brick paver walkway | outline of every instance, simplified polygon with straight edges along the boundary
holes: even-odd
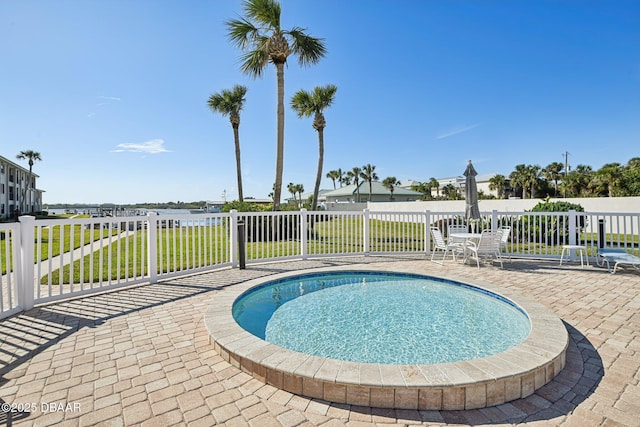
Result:
[[[183,425],[194,426],[314,426],[419,425],[464,424],[612,426],[640,426],[640,272],[625,269],[613,275],[596,267],[581,269],[578,264],[562,265],[548,261],[516,261],[505,264],[505,270],[484,265],[481,269],[448,262],[444,267],[414,256],[325,259],[249,266],[246,270],[225,270],[48,305],[0,321],[0,402],[22,411],[7,414],[0,412],[0,424],[46,426],[124,425],[161,426]],[[261,383],[223,361],[212,349],[203,322],[204,311],[215,301],[217,290],[248,279],[287,271],[330,266],[359,264],[378,265],[386,269],[399,265],[421,272],[453,275],[463,278],[477,278],[513,289],[550,307],[564,321],[571,336],[566,368],[550,383],[527,398],[491,408],[466,411],[421,411],[382,409],[335,404],[296,396]]]

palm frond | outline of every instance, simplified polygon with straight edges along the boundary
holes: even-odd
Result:
[[[338,88],[334,84],[329,84],[325,86],[317,86],[314,88],[313,99],[315,104],[319,111],[322,111],[327,108],[333,103],[335,94]]]
[[[258,28],[254,26],[251,22],[241,17],[240,19],[228,20],[225,24],[228,30],[228,36],[230,41],[236,46],[244,50],[249,44],[254,43],[256,38],[258,38],[260,33]]]
[[[261,77],[264,70],[268,64],[269,59],[269,55],[267,51],[263,48],[264,49],[257,49],[250,51],[245,54],[241,56],[241,68],[242,72],[254,78],[258,78]]]
[[[281,6],[276,0],[246,0],[243,5],[246,16],[271,30],[280,31],[280,24]]]
[[[315,105],[313,101],[313,95],[305,90],[298,90],[293,96],[291,100],[291,108],[297,112],[298,117],[309,116],[316,112]]]
[[[285,34],[289,35],[293,42],[291,48],[293,53],[295,53],[298,57],[298,61],[301,66],[305,66],[318,63],[321,58],[325,56],[326,52],[326,47],[323,39],[310,36],[305,33],[305,29],[297,27],[285,32]]]

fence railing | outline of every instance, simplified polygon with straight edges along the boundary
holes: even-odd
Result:
[[[464,214],[457,212],[442,212],[307,211],[281,212],[164,215],[150,214],[146,216],[34,220],[31,216],[22,216],[19,223],[0,223],[0,319],[38,304],[65,298],[215,269],[239,266],[239,247],[244,247],[246,263],[258,263],[266,261],[331,256],[382,254],[429,254],[431,249],[429,226],[437,226],[446,234],[448,225],[465,223]],[[616,247],[638,255],[638,234],[640,230],[640,214],[565,212],[492,212],[482,212],[480,219],[467,224],[470,230],[494,229],[505,226],[511,227],[507,249],[512,257],[547,258],[559,257],[563,244],[586,245],[589,256],[595,256],[599,247]],[[243,236],[243,245],[239,245],[239,236]]]

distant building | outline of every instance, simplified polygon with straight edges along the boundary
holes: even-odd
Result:
[[[380,181],[372,181],[371,195],[369,192],[369,184],[366,180],[365,182],[360,182],[358,186],[351,184],[338,189],[326,192],[324,195],[326,202],[349,203],[357,202],[358,192],[358,188],[360,193],[359,202],[365,202],[369,201],[376,202],[401,201],[414,201],[420,199],[421,193],[416,191],[397,186],[393,190],[393,199],[391,192]]]
[[[459,191],[459,192],[463,198],[465,195],[465,176],[456,176],[438,179],[439,185],[438,189],[432,187],[432,196],[437,196],[438,192],[442,195],[442,188],[450,184]],[[499,197],[497,190],[490,190],[490,180],[498,174],[492,173],[494,174],[484,174],[476,176],[476,181],[478,192],[487,195],[492,195],[496,197]]]
[[[19,214],[24,214],[42,211],[42,196],[43,190],[36,189],[36,181],[39,176],[33,173],[30,175],[29,170],[1,156],[0,157],[0,218],[9,218]]]

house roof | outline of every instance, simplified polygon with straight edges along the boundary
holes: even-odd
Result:
[[[351,184],[335,190],[325,193],[326,198],[344,196],[348,196],[357,194],[357,188],[355,184]],[[371,193],[374,195],[390,195],[390,191],[379,181],[373,181],[371,187]],[[394,190],[394,195],[402,195],[419,196],[422,194],[416,191],[396,186]],[[358,185],[360,194],[365,195],[369,194],[369,182],[362,182]]]

